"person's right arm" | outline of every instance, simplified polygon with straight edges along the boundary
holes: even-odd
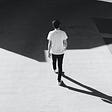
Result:
[[[50,59],[51,53],[50,52],[52,44],[51,40],[49,40],[48,45],[48,56]]]
[[[50,53],[52,45],[51,38],[51,34],[50,31],[47,38],[48,42],[48,56],[50,59],[51,53]]]

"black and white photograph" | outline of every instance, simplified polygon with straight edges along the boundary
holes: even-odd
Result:
[[[0,0],[0,112],[112,112],[112,0]]]

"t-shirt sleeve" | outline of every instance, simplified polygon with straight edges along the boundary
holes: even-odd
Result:
[[[49,31],[47,38],[47,40],[51,40],[51,33]]]
[[[67,34],[64,32],[64,40],[67,40],[68,38]]]

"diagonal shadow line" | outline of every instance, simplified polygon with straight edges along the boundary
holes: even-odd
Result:
[[[95,96],[101,98],[102,100],[106,102],[112,104],[112,96],[107,95],[97,90],[90,87],[89,87],[65,75],[64,73],[63,76],[65,78],[70,81],[82,87],[87,89],[87,90],[89,90],[89,91],[85,91],[85,90],[77,89],[78,88],[71,87],[67,85],[63,82],[61,86],[69,89],[74,91],[73,91],[80,92],[80,93],[88,94],[89,95]],[[90,92],[89,92],[90,91]]]

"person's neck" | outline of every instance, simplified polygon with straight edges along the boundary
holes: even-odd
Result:
[[[55,28],[55,30],[60,30],[60,28]]]

